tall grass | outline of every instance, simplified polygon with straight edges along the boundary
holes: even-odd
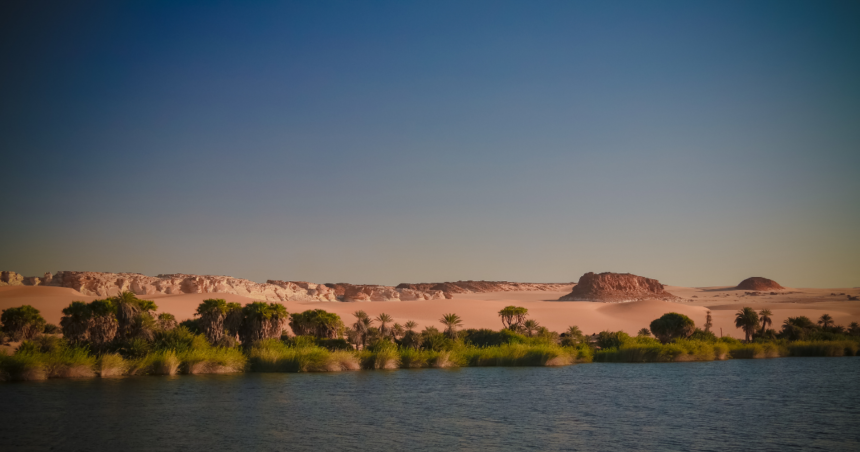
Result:
[[[351,370],[356,370],[360,368],[359,363],[353,352],[345,351],[331,351],[325,348],[314,345],[290,346],[276,339],[269,339],[256,342],[248,351],[248,358],[250,365],[250,370],[257,372],[317,372]]]
[[[390,370],[400,368],[401,360],[400,352],[395,344],[385,343],[373,349],[360,351],[359,358],[362,369],[375,370]]]
[[[38,353],[17,353],[11,356],[0,354],[0,378],[4,381],[24,381],[43,380],[47,378],[47,372],[43,357]]]
[[[470,366],[555,366],[572,364],[577,357],[568,349],[552,344],[505,344],[497,346],[480,348],[481,347],[464,347],[456,351],[463,365]]]
[[[224,373],[241,372],[244,370],[247,363],[247,358],[240,349],[236,348],[216,347],[202,347],[184,351],[177,354],[181,364],[182,372],[190,374]]]
[[[128,374],[131,375],[165,375],[172,376],[178,373],[181,362],[174,350],[160,350],[146,354],[139,358],[130,360]]]
[[[126,362],[120,354],[103,354],[98,359],[95,366],[95,370],[101,378],[116,377],[124,375],[129,368],[129,363]]]
[[[858,355],[860,351],[860,342],[849,340],[841,341],[801,341],[793,342],[787,345],[788,356],[801,357],[829,357],[852,356]]]
[[[399,354],[399,367],[403,369],[420,368],[443,368],[458,367],[462,365],[459,359],[459,353],[455,351],[450,351],[444,350],[440,351],[428,350],[420,350],[408,347],[401,347],[398,352]]]
[[[594,361],[601,362],[624,362],[631,363],[664,362],[709,361],[717,359],[727,359],[730,347],[726,344],[684,339],[679,339],[667,344],[663,344],[656,340],[645,338],[638,338],[622,344],[620,347],[595,351]]]
[[[768,342],[763,343],[729,344],[729,353],[732,359],[752,359],[775,358],[788,355],[785,348],[776,343]]]
[[[82,347],[68,347],[43,354],[43,358],[45,365],[45,369],[49,378],[69,378],[94,377],[95,373],[94,369],[97,359],[95,356],[90,355],[88,348]]]

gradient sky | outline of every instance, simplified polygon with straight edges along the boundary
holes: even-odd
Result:
[[[31,275],[64,270],[223,274],[260,281],[273,279],[386,284],[467,279],[530,281],[575,281],[586,271],[632,272],[674,285],[730,285],[750,276],[765,276],[792,287],[860,287],[860,2],[780,2],[570,2],[66,2],[6,1],[0,8],[0,269]]]

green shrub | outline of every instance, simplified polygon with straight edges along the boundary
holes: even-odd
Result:
[[[597,346],[602,349],[617,348],[630,339],[630,336],[622,331],[615,332],[603,331],[598,334],[597,342]]]
[[[496,331],[489,329],[468,329],[463,332],[463,339],[465,343],[480,347],[490,347],[513,343],[525,343],[529,340],[526,336],[507,329]]]
[[[195,334],[202,334],[202,332],[198,319],[188,319],[179,323],[178,327],[183,327],[189,331]]]

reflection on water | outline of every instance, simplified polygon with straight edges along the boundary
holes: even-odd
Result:
[[[314,450],[443,449],[480,450],[498,449],[677,450],[789,449],[860,450],[860,357],[848,358],[806,358],[671,364],[594,364],[557,368],[472,368],[453,370],[366,371],[330,374],[258,374],[128,378],[113,380],[58,380],[0,385],[0,447],[4,450]]]

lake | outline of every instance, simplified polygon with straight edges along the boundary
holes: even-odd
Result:
[[[403,450],[575,450],[860,450],[860,357],[844,358],[801,358],[665,364],[586,364],[557,368],[480,368],[342,372],[326,374],[255,374],[71,380],[0,384],[0,447],[4,450]]]

